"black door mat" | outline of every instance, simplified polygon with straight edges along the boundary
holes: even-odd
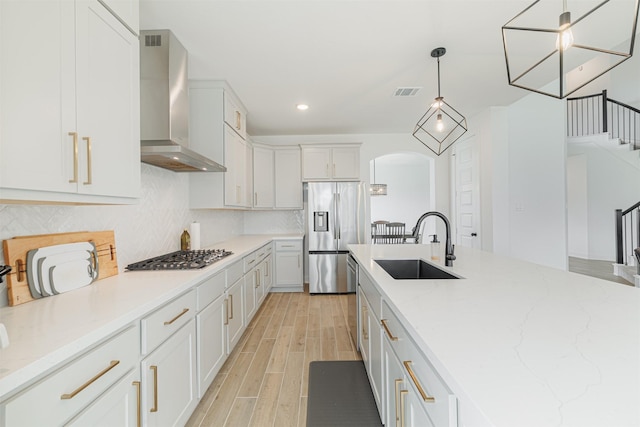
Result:
[[[370,386],[363,362],[359,361],[312,361],[309,366],[309,377],[307,415],[307,427],[353,427],[360,426],[365,427],[382,426],[375,401]]]

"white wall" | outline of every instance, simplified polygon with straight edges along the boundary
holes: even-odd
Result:
[[[567,158],[567,199],[568,233],[568,255],[585,259],[589,258],[588,206],[587,173],[587,158],[586,154],[572,155],[569,154]]]
[[[431,209],[434,204],[432,158],[414,153],[395,153],[375,158],[376,182],[387,184],[388,192],[387,196],[371,196],[371,221],[384,220],[404,223],[408,234],[421,215]],[[373,182],[373,160],[369,179]],[[427,228],[428,234],[433,234],[434,227]]]

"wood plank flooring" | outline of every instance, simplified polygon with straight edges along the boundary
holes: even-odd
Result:
[[[188,427],[255,426],[306,426],[306,417],[309,362],[316,360],[360,360],[360,355],[353,346],[348,332],[346,295],[311,295],[305,293],[270,293],[216,377],[188,422]]]

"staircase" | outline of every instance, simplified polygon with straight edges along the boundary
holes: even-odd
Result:
[[[610,154],[640,170],[640,110],[620,102],[608,98],[606,90],[599,94],[567,99],[567,137],[570,142],[578,143],[583,142],[593,143],[603,150]],[[640,288],[640,267],[633,254],[634,249],[640,246],[640,201],[627,209],[616,209],[615,217],[616,225],[616,262],[614,266],[614,274],[623,278],[636,286]],[[640,190],[640,179],[635,182],[621,182],[620,185],[629,185]]]

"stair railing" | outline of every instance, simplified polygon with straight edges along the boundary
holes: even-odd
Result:
[[[640,149],[640,110],[615,100],[608,98],[607,91],[603,89],[602,93],[572,98],[567,98],[567,137],[577,137],[605,133],[609,133],[610,138],[619,138],[622,143],[631,143],[633,149]]]
[[[619,209],[615,210],[616,226],[616,261],[618,264],[633,265],[634,259],[633,252],[635,248],[640,247],[640,201],[632,206],[625,210]]]

